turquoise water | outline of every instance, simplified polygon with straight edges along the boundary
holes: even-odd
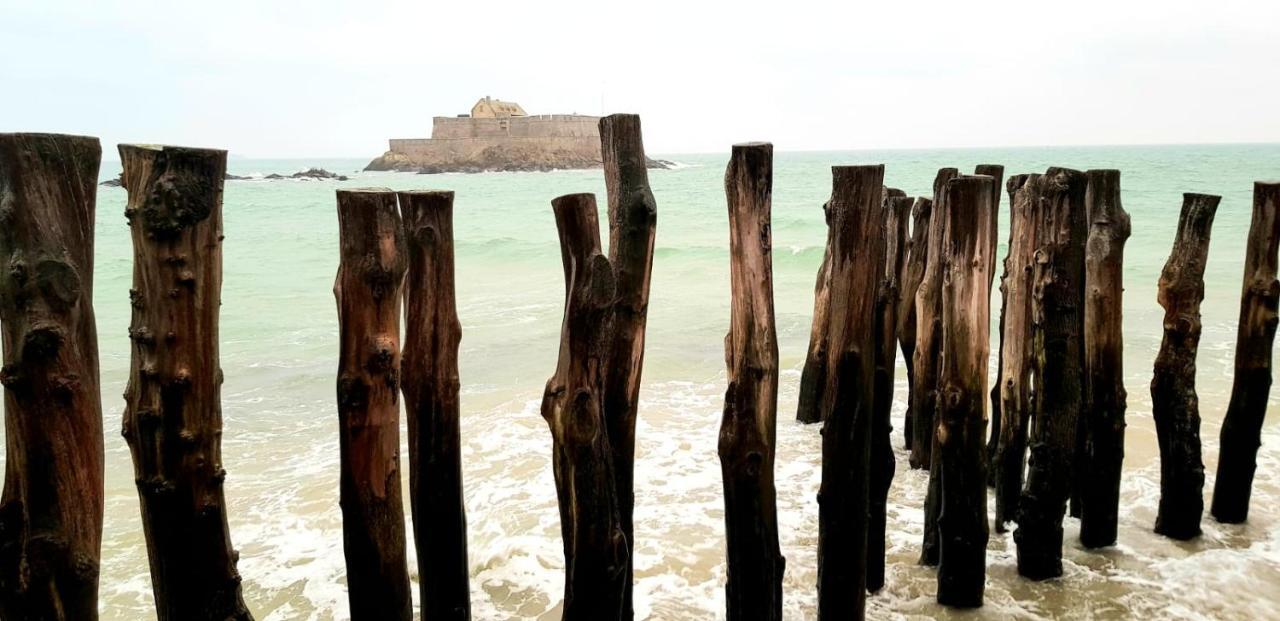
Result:
[[[334,188],[366,186],[455,189],[464,451],[474,613],[477,619],[558,618],[562,563],[547,431],[536,407],[555,362],[564,286],[550,200],[558,195],[591,190],[604,202],[601,171],[459,175],[356,173],[365,160],[270,161],[231,159],[228,170],[239,175],[295,172],[315,165],[352,176],[350,181],[231,181],[225,191],[225,277],[222,314],[225,434],[224,452],[233,540],[240,549],[246,597],[260,620],[347,618],[338,493],[337,419],[334,403],[338,324],[331,289],[338,262]],[[1207,272],[1199,378],[1209,492],[1215,465],[1218,427],[1228,394],[1252,181],[1280,177],[1280,145],[1254,145],[778,153],[774,181],[774,282],[782,370],[777,480],[788,619],[814,618],[819,430],[791,422],[812,313],[812,288],[826,234],[821,205],[829,193],[832,164],[885,163],[887,184],[916,195],[928,193],[938,167],[1002,163],[1008,174],[1043,171],[1049,165],[1122,169],[1123,199],[1135,231],[1126,248],[1125,325],[1129,428],[1119,547],[1096,554],[1075,546],[1076,522],[1069,519],[1066,576],[1036,585],[1017,578],[1010,539],[992,534],[986,607],[975,613],[954,613],[933,605],[934,573],[917,565],[925,475],[908,469],[897,430],[898,472],[889,503],[888,588],[868,601],[873,618],[1082,618],[1280,618],[1280,602],[1261,594],[1280,592],[1280,429],[1273,415],[1267,426],[1250,524],[1230,527],[1205,520],[1205,537],[1193,543],[1172,543],[1150,533],[1158,494],[1158,465],[1147,388],[1163,315],[1155,300],[1156,282],[1174,233],[1182,191],[1221,194]],[[724,388],[723,338],[729,317],[727,221],[722,182],[726,154],[662,156],[682,163],[679,169],[650,172],[659,215],[638,439],[636,533],[638,619],[707,619],[723,615],[723,518],[716,441]],[[153,619],[146,562],[128,451],[118,432],[128,361],[130,251],[122,188],[100,188],[96,277],[108,467],[102,603],[105,620]],[[899,364],[895,418],[905,406],[905,374]],[[1007,236],[1007,197],[1001,205],[1001,256]],[[101,176],[114,177],[120,165],[108,162]]]

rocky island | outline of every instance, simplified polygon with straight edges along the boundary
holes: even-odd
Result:
[[[395,171],[424,173],[518,171],[545,171],[561,169],[586,169],[602,167],[599,117],[573,114],[527,115],[519,104],[484,97],[473,106],[470,114],[433,118],[432,138],[390,139],[388,152],[370,162],[365,171]],[[649,159],[649,168],[671,168],[672,162]]]

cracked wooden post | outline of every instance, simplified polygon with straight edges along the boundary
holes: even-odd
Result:
[[[401,367],[400,336],[401,291],[407,267],[405,236],[394,192],[385,188],[337,190],[340,260],[334,288],[338,308],[340,353],[337,380],[341,466],[340,489],[349,604],[353,620],[409,620],[412,614],[399,465],[399,396]]]
[[[933,460],[938,463],[938,572],[937,603],[958,607],[981,607],[984,598],[986,547],[988,543],[985,411],[988,357],[990,347],[989,308],[994,228],[990,225],[996,202],[991,197],[998,194],[994,176],[958,176],[946,185],[947,218],[944,234],[947,250],[943,255],[942,322],[942,363],[940,367],[938,409],[938,447]]]
[[[4,390],[6,452],[4,486],[0,504],[0,619],[96,620],[104,497],[104,450],[97,339],[93,301],[95,199],[101,152],[98,138],[49,134],[0,134],[0,320],[2,324],[3,362],[0,377]]]
[[[1280,245],[1280,182],[1257,182],[1254,186],[1253,214],[1246,248],[1245,271],[1235,357],[1235,369],[1232,393],[1221,431],[1219,460],[1211,513],[1221,523],[1242,523],[1247,519],[1261,431],[1265,416],[1272,380],[1271,362],[1277,322],[1277,306],[1280,301],[1280,284],[1277,280],[1277,250]]]
[[[947,214],[943,193],[946,183],[959,174],[956,168],[943,168],[937,173],[933,188],[934,197],[927,240],[928,258],[916,296],[916,343],[913,355],[912,415],[913,433],[909,463],[914,469],[929,469],[935,437],[936,392],[941,336],[940,310],[942,265],[935,258],[940,257],[945,243],[942,230]]]
[[[459,417],[458,349],[462,334],[456,311],[453,224],[453,191],[411,191],[398,193],[408,248],[408,271],[405,290],[405,329],[401,381],[408,421],[410,476],[410,502],[418,568],[421,616],[429,619],[470,620],[467,531],[462,478]]]
[[[728,381],[718,447],[724,485],[727,550],[727,620],[782,620],[782,585],[785,563],[779,548],[774,477],[778,375],[778,351],[773,300],[771,242],[772,145],[768,143],[735,144],[724,181],[729,213],[731,284],[731,327],[724,341]]]
[[[1030,461],[1026,484],[1019,502],[1018,527],[1014,534],[1019,574],[1037,581],[1062,575],[1063,519],[1071,492],[1078,420],[1083,407],[1084,383],[1083,309],[1084,305],[1084,256],[1087,233],[1085,198],[1088,178],[1080,171],[1051,167],[1044,175],[1027,178],[1026,185],[1040,186],[1029,190],[1033,197],[1038,193],[1041,212],[1037,214],[1035,261],[1032,274],[1033,372],[1038,384],[1030,432]]]
[[[604,392],[604,414],[611,447],[620,518],[628,549],[634,549],[633,530],[635,432],[639,392],[642,375],[647,314],[656,230],[656,205],[649,183],[639,115],[615,114],[601,119],[599,123],[607,198],[610,237],[609,260],[615,275],[615,295]],[[633,566],[629,554],[626,558],[626,574],[623,613],[624,621],[632,619]]]
[[[992,177],[994,182],[991,204],[989,268],[989,290],[997,286],[998,282],[995,278],[998,253],[1000,195],[1004,180],[1004,167],[1000,165],[980,164],[975,167],[975,175],[984,175]],[[987,417],[989,422],[989,438],[986,445],[986,457],[989,463],[993,460],[998,447],[1000,417],[999,374],[1001,367],[999,360],[1002,356],[1002,349],[999,345],[1003,337],[1003,316],[1004,308],[1002,295],[1002,303],[999,318],[999,327],[996,334],[997,380],[991,388],[990,397],[990,410]],[[987,485],[995,487],[994,468],[987,468]]]
[[[1086,196],[1088,232],[1085,259],[1085,278],[1086,292],[1084,313],[1085,381],[1085,409],[1081,427],[1084,431],[1084,449],[1076,470],[1085,474],[1076,478],[1088,483],[1080,487],[1081,515],[1080,541],[1085,547],[1096,548],[1116,543],[1121,475],[1124,453],[1126,393],[1123,380],[1123,335],[1122,331],[1123,261],[1124,246],[1131,233],[1130,215],[1121,207],[1120,170],[1089,170]]]
[[[1201,333],[1200,305],[1204,292],[1203,278],[1209,246],[1211,229],[1220,196],[1186,193],[1172,250],[1159,279],[1158,301],[1165,310],[1163,339],[1155,364],[1151,385],[1152,407],[1161,459],[1161,494],[1154,532],[1174,539],[1187,540],[1199,536],[1203,504],[1204,469],[1201,455],[1200,420],[1195,380],[1197,350]]]
[[[572,194],[556,198],[552,203],[558,229],[566,284],[566,298],[556,372],[547,382],[540,411],[553,437],[553,468],[558,496],[566,571],[563,617],[566,621],[618,619],[623,615],[630,554],[619,513],[612,449],[607,435],[604,402],[611,317],[614,307],[616,281],[611,263],[601,252],[596,203],[592,194]]]
[[[881,272],[866,266],[880,266],[884,262],[882,200],[884,166],[833,166],[833,192],[829,202],[831,222],[830,297],[843,303],[830,307],[828,368],[832,369],[822,393],[822,470],[819,494],[818,589],[818,615],[827,619],[863,619],[865,614],[870,440],[876,354],[874,309]]]
[[[1040,175],[1015,175],[1006,182],[1010,205],[1010,238],[1001,285],[1002,296],[1000,369],[997,388],[1000,401],[999,415],[1001,419],[996,451],[991,463],[995,485],[995,528],[998,533],[1006,532],[1006,524],[1017,518],[1026,460],[1027,433],[1033,406],[1033,317],[1032,313],[1034,253],[1038,245],[1036,223],[1040,217]]]
[[[912,450],[915,400],[914,355],[917,331],[916,296],[926,268],[928,255],[928,236],[932,207],[932,199],[920,197],[915,199],[912,209],[911,237],[907,247],[907,258],[900,281],[899,304],[897,318],[899,326],[897,334],[907,373],[908,395],[903,430],[905,449]]]
[[[241,579],[236,568],[238,553],[232,548],[226,515],[221,447],[222,421],[220,394],[223,377],[219,359],[219,319],[222,276],[222,195],[226,164],[226,151],[165,146],[120,145],[124,186],[129,192],[125,214],[130,226],[134,252],[131,326],[132,354],[122,431],[132,454],[149,557],[155,603],[160,621],[185,621],[191,619],[251,619],[241,593]]]
[[[824,218],[828,226],[828,238],[824,251],[824,258],[818,269],[814,290],[814,308],[811,327],[810,339],[801,375],[796,418],[798,422],[809,424],[821,422],[819,410],[828,373],[828,350],[827,339],[830,298],[829,286],[830,270],[831,238],[830,228],[831,220],[829,204],[823,203]]]
[[[869,522],[867,540],[867,591],[876,592],[883,588],[885,580],[885,547],[887,498],[894,474],[896,465],[891,443],[892,424],[891,413],[893,403],[896,357],[899,296],[899,279],[904,270],[910,213],[914,200],[898,189],[885,188],[883,202],[884,272],[879,285],[875,308],[876,361],[871,433]]]

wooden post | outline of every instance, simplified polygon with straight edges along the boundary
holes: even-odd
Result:
[[[338,308],[340,351],[337,384],[341,465],[340,490],[350,611],[353,620],[411,619],[412,608],[407,564],[399,460],[400,319],[402,286],[407,267],[404,232],[394,192],[382,188],[337,190],[340,260],[334,290]]]
[[[409,254],[405,301],[406,324],[401,381],[408,421],[410,474],[410,501],[419,575],[421,617],[431,619],[470,620],[467,537],[460,450],[458,351],[462,331],[456,312],[453,225],[453,191],[411,191],[398,193]]]
[[[941,258],[944,271],[942,305],[943,332],[938,405],[938,451],[933,458],[939,465],[939,495],[938,540],[939,556],[937,601],[944,605],[960,607],[981,607],[985,588],[985,556],[988,539],[985,437],[985,413],[988,354],[990,348],[989,325],[990,273],[994,265],[988,254],[994,252],[992,218],[996,202],[990,197],[998,193],[994,177],[983,175],[956,177],[946,185],[947,220],[944,234],[947,250]]]
[[[876,593],[885,585],[885,549],[887,498],[896,467],[891,441],[892,424],[891,419],[896,361],[897,312],[899,303],[899,278],[904,269],[910,211],[914,201],[899,190],[886,187],[883,200],[884,274],[879,286],[875,309],[875,324],[876,351],[874,397],[871,428],[870,485],[870,513],[867,540],[867,591]]]
[[[613,114],[599,121],[607,195],[610,238],[609,259],[614,271],[616,292],[613,304],[612,331],[604,390],[605,423],[613,453],[614,471],[621,525],[629,549],[634,549],[633,532],[635,428],[644,354],[645,334],[656,230],[656,204],[649,186],[639,115]],[[629,621],[633,616],[632,592],[633,580],[632,560],[629,554],[626,558],[626,572],[623,619]]]
[[[1000,190],[1003,186],[1004,176],[1004,167],[1000,165],[981,164],[976,166],[974,174],[990,176],[994,181],[991,203],[991,215],[990,226],[991,230],[989,256],[990,261],[988,290],[996,286],[995,276],[996,272],[998,249]],[[989,437],[986,447],[986,457],[989,463],[994,459],[998,446],[1000,418],[1000,401],[999,392],[1002,349],[998,344],[1003,338],[1003,320],[1004,306],[1002,297],[1002,304],[999,319],[999,328],[996,336],[997,342],[997,382],[991,387],[990,398],[991,409],[988,416],[989,424]],[[987,467],[987,485],[995,487],[995,469]]]
[[[606,430],[604,403],[609,330],[615,295],[615,276],[610,260],[602,256],[595,198],[590,194],[574,194],[559,197],[552,202],[558,229],[566,284],[566,303],[556,372],[547,382],[540,411],[553,436],[553,469],[558,493],[566,571],[563,618],[568,621],[618,620],[623,614],[630,553],[620,519],[613,456]]]
[[[831,299],[843,302],[830,308],[828,368],[832,370],[823,391],[822,476],[819,493],[818,592],[818,615],[825,619],[862,619],[865,613],[870,441],[876,350],[874,309],[880,272],[866,266],[880,266],[884,262],[882,200],[884,166],[833,166],[833,193],[829,202],[831,215]]]
[[[1084,450],[1076,469],[1085,474],[1074,478],[1088,483],[1080,486],[1081,516],[1080,541],[1087,547],[1093,548],[1114,545],[1117,535],[1118,507],[1124,449],[1126,394],[1123,381],[1123,336],[1122,331],[1123,251],[1131,232],[1130,215],[1121,207],[1120,172],[1116,170],[1089,170],[1086,197],[1087,219],[1089,229],[1085,254],[1086,290],[1084,314],[1085,380],[1085,409],[1081,427],[1084,431]]]
[[[823,393],[829,373],[827,366],[829,353],[827,344],[829,316],[830,296],[829,283],[830,279],[831,235],[831,215],[829,203],[824,203],[822,207],[828,228],[828,238],[825,246],[824,257],[817,274],[814,290],[814,307],[810,339],[800,381],[796,419],[799,422],[809,424],[821,422],[820,412]]]
[[[1203,277],[1208,251],[1211,229],[1220,196],[1184,193],[1184,202],[1172,251],[1159,280],[1158,301],[1165,310],[1163,340],[1154,365],[1154,374],[1151,384],[1152,408],[1161,458],[1161,494],[1154,532],[1184,541],[1201,534],[1200,521],[1203,511],[1204,472],[1199,434],[1200,420],[1195,383],[1196,359],[1201,330],[1200,304],[1204,293]]]
[[[1010,178],[1007,184],[1011,212],[1009,245],[1001,287],[1003,298],[1001,319],[1000,362],[997,390],[1001,404],[999,410],[1000,421],[997,449],[992,461],[995,484],[996,505],[995,528],[1000,533],[1006,532],[1006,523],[1017,518],[1026,458],[1027,433],[1033,406],[1033,372],[1034,344],[1032,306],[1034,289],[1033,272],[1041,201],[1039,175],[1017,175]]]
[[[1019,503],[1018,527],[1014,534],[1019,574],[1036,581],[1061,576],[1062,524],[1071,489],[1078,420],[1083,406],[1084,384],[1083,310],[1084,302],[1084,252],[1087,233],[1085,198],[1087,179],[1083,172],[1051,167],[1043,176],[1028,178],[1026,184],[1040,186],[1029,193],[1039,196],[1041,210],[1036,221],[1036,247],[1032,278],[1032,306],[1034,370],[1038,383],[1030,437],[1030,465],[1026,485]]]
[[[223,486],[226,476],[221,459],[222,418],[220,396],[223,375],[220,367],[218,328],[222,274],[222,194],[226,163],[226,151],[163,146],[120,145],[124,184],[129,196],[125,214],[130,226],[134,252],[132,319],[129,332],[133,345],[122,432],[131,449],[159,621],[185,621],[189,619],[252,619],[244,603],[227,521]]]
[[[947,219],[947,208],[943,194],[946,183],[960,174],[953,168],[942,168],[934,180],[934,194],[928,238],[927,262],[916,296],[916,345],[913,354],[914,377],[912,391],[913,438],[909,462],[912,468],[930,468],[932,450],[935,439],[936,392],[940,351],[941,328],[940,313],[942,274],[941,264],[939,260],[944,245],[943,224]]]
[[[899,307],[897,312],[899,341],[907,373],[908,396],[903,430],[905,449],[912,449],[915,400],[914,354],[917,331],[916,296],[926,268],[928,255],[928,237],[932,207],[932,199],[920,197],[915,199],[912,209],[911,237],[907,247],[907,260],[900,280]]]
[[[0,134],[0,319],[2,323],[3,365],[0,372],[4,393],[6,451],[3,495],[0,499],[0,619],[96,620],[104,497],[104,445],[99,383],[99,362],[93,300],[95,196],[101,153],[98,138],[48,134]]]
[[[766,143],[735,144],[724,180],[729,212],[732,303],[730,329],[724,341],[728,380],[718,447],[724,485],[728,557],[726,593],[728,620],[782,620],[782,584],[785,562],[779,548],[774,480],[778,370],[778,351],[773,303],[771,245],[772,144]]]
[[[1254,188],[1253,216],[1246,248],[1245,272],[1235,357],[1235,372],[1232,393],[1221,431],[1219,462],[1211,512],[1220,523],[1243,523],[1247,518],[1258,449],[1272,381],[1271,361],[1277,322],[1277,307],[1280,302],[1280,284],[1277,280],[1277,250],[1280,245],[1280,182],[1256,182]]]

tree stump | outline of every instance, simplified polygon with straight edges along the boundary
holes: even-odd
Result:
[[[409,254],[405,301],[406,324],[402,363],[401,384],[408,421],[410,474],[410,501],[418,566],[421,616],[428,619],[470,620],[467,533],[460,450],[458,350],[462,331],[456,312],[453,225],[453,191],[412,191],[398,193]]]
[[[122,431],[132,454],[159,621],[251,619],[243,598],[227,521],[223,486],[226,476],[221,460],[222,416],[220,398],[223,375],[220,367],[218,329],[222,275],[222,195],[226,164],[226,151],[164,146],[120,145],[124,184],[129,196],[125,214],[131,228],[134,256],[131,327],[132,356]]]
[[[928,258],[916,296],[916,343],[913,355],[912,412],[913,436],[909,461],[912,468],[929,470],[935,437],[936,392],[940,354],[941,325],[940,316],[942,270],[939,258],[946,242],[943,236],[943,224],[947,219],[944,191],[946,183],[960,174],[953,168],[943,168],[938,172],[933,185],[934,194],[927,245]]]
[[[881,270],[865,268],[884,265],[882,198],[884,166],[833,166],[833,192],[829,202],[831,222],[830,299],[844,302],[831,306],[828,327],[828,375],[820,409],[824,423],[822,434],[822,478],[819,491],[818,612],[820,619],[862,619],[865,615],[870,448],[876,344],[874,312]]]
[[[1199,536],[1203,504],[1204,467],[1201,457],[1200,421],[1195,383],[1196,359],[1202,325],[1199,308],[1204,294],[1203,278],[1209,246],[1211,229],[1220,197],[1189,193],[1185,195],[1172,251],[1159,280],[1158,301],[1165,310],[1163,339],[1154,366],[1154,375],[1151,383],[1152,413],[1156,428],[1161,460],[1161,494],[1154,532],[1174,539],[1187,540]]]
[[[1231,397],[1221,431],[1219,462],[1211,511],[1216,520],[1225,523],[1243,523],[1247,518],[1261,432],[1272,382],[1271,360],[1277,323],[1277,306],[1280,301],[1280,284],[1277,280],[1277,251],[1280,239],[1280,182],[1256,182],[1254,188],[1254,208],[1246,250],[1244,281],[1235,357],[1235,372]]]
[[[0,134],[0,307],[3,353],[0,381],[4,388],[6,454],[3,495],[0,499],[0,618],[60,621],[96,620],[104,497],[104,451],[96,325],[93,304],[95,196],[101,153],[98,138],[48,134]]]
[[[407,268],[405,236],[395,193],[384,188],[338,190],[337,203],[341,255],[334,290],[338,308],[340,351],[337,385],[341,465],[340,490],[349,602],[353,621],[411,619],[412,607],[407,563],[399,462],[400,319],[402,286]]]
[[[1030,434],[1030,460],[1026,485],[1019,503],[1018,527],[1014,534],[1019,574],[1035,581],[1061,576],[1062,523],[1071,491],[1078,422],[1083,405],[1084,383],[1083,309],[1084,305],[1084,254],[1087,232],[1085,197],[1088,178],[1080,171],[1052,167],[1042,176],[1027,178],[1026,185],[1040,186],[1029,191],[1033,196],[1038,194],[1042,211],[1036,217],[1036,245],[1032,274],[1033,372],[1038,381]]]
[[[1034,405],[1033,375],[1034,343],[1032,307],[1034,283],[1033,276],[1041,200],[1039,175],[1018,175],[1010,178],[1007,184],[1011,212],[1009,245],[1001,287],[1003,301],[1000,324],[1001,330],[998,383],[996,387],[1000,401],[999,415],[1001,419],[996,452],[991,462],[994,472],[996,503],[995,527],[997,532],[1006,532],[1006,523],[1017,518],[1026,458],[1027,431]]]
[[[547,382],[540,411],[553,436],[553,469],[558,493],[566,572],[563,618],[568,621],[616,620],[623,616],[630,553],[619,515],[613,454],[606,428],[604,402],[611,323],[616,295],[614,271],[610,261],[602,255],[595,199],[592,194],[575,194],[558,197],[552,203],[558,229],[566,284],[566,306],[562,324],[559,356],[555,373]]]
[[[735,144],[724,180],[729,212],[732,304],[730,329],[724,342],[728,379],[718,448],[724,484],[726,532],[728,555],[726,592],[728,620],[782,620],[782,581],[785,563],[779,549],[774,478],[778,376],[778,356],[772,286],[771,225],[772,145],[767,143]]]
[[[994,181],[991,203],[992,207],[990,226],[991,230],[989,260],[990,258],[988,289],[996,286],[995,278],[998,252],[1000,190],[1003,186],[1005,168],[1001,165],[982,164],[975,167],[975,175],[983,175],[992,177]],[[997,382],[991,387],[990,398],[991,409],[988,416],[989,424],[989,437],[986,447],[986,458],[990,464],[994,459],[998,444],[1000,417],[999,374],[1001,368],[1002,348],[999,343],[1003,338],[1003,317],[1004,309],[1003,295],[997,334]],[[995,484],[994,468],[987,467],[987,484],[993,488]]]
[[[1085,474],[1074,478],[1088,483],[1079,487],[1081,507],[1080,540],[1084,546],[1094,548],[1112,545],[1116,542],[1119,498],[1124,448],[1126,393],[1123,380],[1123,335],[1122,330],[1123,260],[1124,246],[1131,233],[1130,217],[1121,204],[1119,170],[1089,170],[1086,197],[1088,232],[1085,259],[1086,294],[1084,311],[1085,383],[1085,409],[1081,427],[1084,431],[1084,447],[1077,470]]]
[[[604,415],[613,455],[619,513],[628,549],[634,549],[633,530],[635,429],[644,355],[645,334],[656,230],[656,203],[650,189],[639,115],[613,114],[599,121],[608,207],[610,239],[609,258],[615,277],[615,296],[612,315],[612,331],[604,390]],[[633,576],[632,560],[626,556],[626,573],[623,619],[629,621],[633,616],[632,592]]]
[[[912,209],[911,236],[907,246],[907,258],[900,281],[899,306],[897,313],[898,326],[898,337],[907,373],[908,395],[903,431],[905,448],[911,451],[913,438],[913,416],[915,397],[914,351],[917,334],[916,296],[926,268],[928,255],[928,236],[933,203],[931,199],[921,197],[915,199]]]

